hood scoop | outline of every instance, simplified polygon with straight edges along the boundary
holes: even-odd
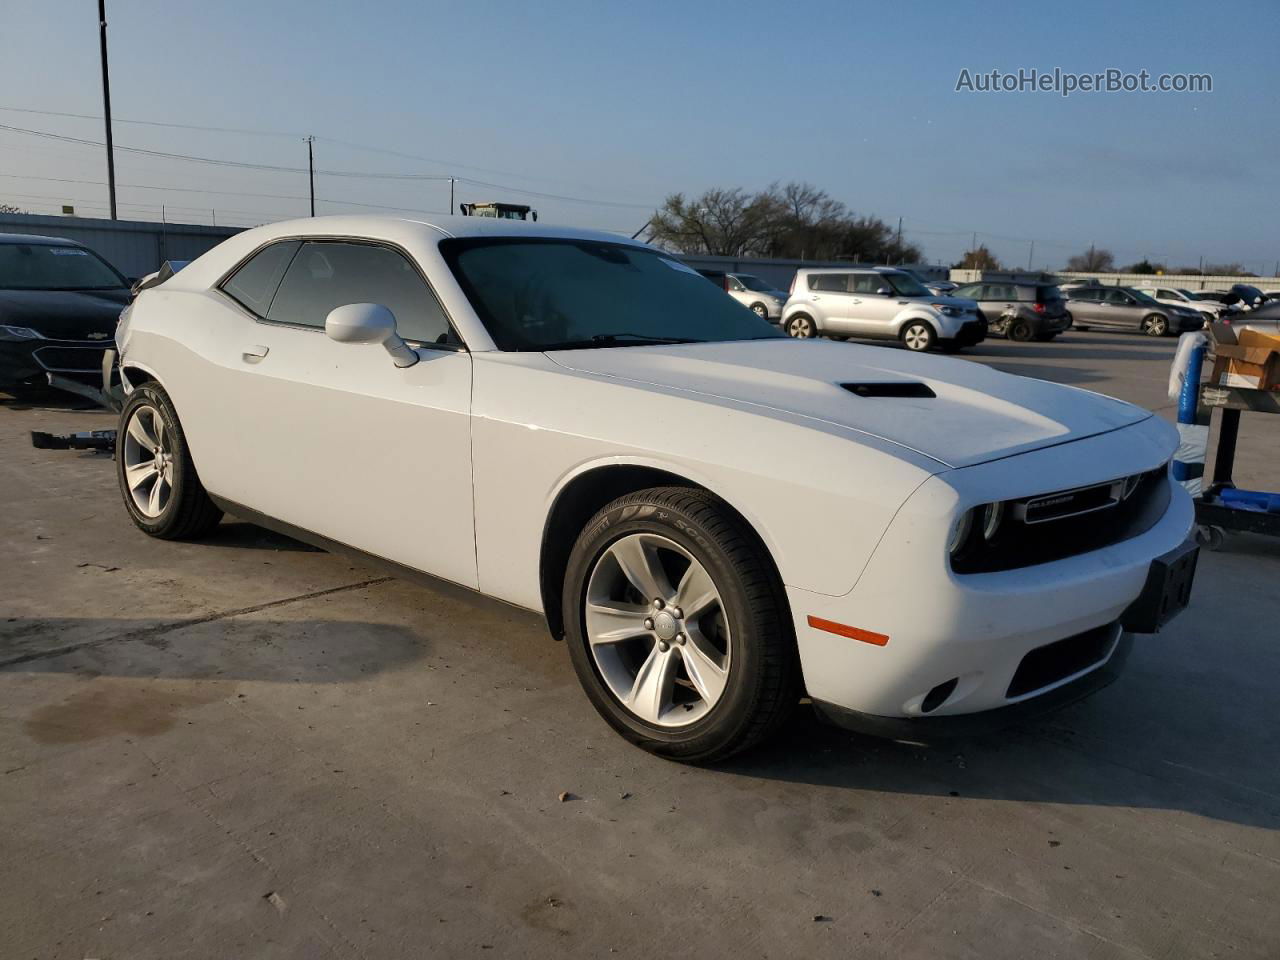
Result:
[[[936,398],[936,394],[926,383],[906,381],[892,381],[888,382],[861,382],[840,384],[843,388],[860,397],[871,398]]]

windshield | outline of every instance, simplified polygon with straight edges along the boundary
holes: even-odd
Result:
[[[776,288],[760,279],[759,277],[747,274],[733,274],[747,289],[758,292],[770,292]]]
[[[1139,303],[1146,305],[1151,305],[1158,304],[1156,300],[1148,294],[1140,290],[1133,289],[1129,291]]]
[[[1201,296],[1191,291],[1181,288],[1179,288],[1177,292],[1183,295],[1187,300],[1198,300],[1203,299]]]
[[[14,243],[0,245],[0,288],[16,290],[89,290],[118,289],[128,286],[122,276],[91,251],[81,247],[62,245]]]
[[[898,295],[910,297],[927,297],[935,295],[910,274],[902,272],[881,273],[881,277],[889,282]]]
[[[617,347],[676,342],[709,342],[784,337],[783,333],[707,281],[693,269],[654,250],[622,243],[546,238],[468,238],[441,241],[441,251],[476,312],[501,350],[534,351],[600,346]]]

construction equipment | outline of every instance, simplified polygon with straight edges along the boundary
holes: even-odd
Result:
[[[537,221],[537,211],[527,205],[498,202],[481,202],[477,203],[459,203],[460,213],[464,216],[472,216],[519,220]]]

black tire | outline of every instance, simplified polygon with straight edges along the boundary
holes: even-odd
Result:
[[[1034,334],[1032,325],[1026,320],[1019,317],[1014,317],[1009,323],[1006,329],[1006,336],[1011,340],[1019,342],[1025,342],[1031,340]]]
[[[659,486],[624,496],[605,506],[586,524],[571,552],[566,572],[562,610],[571,660],[589,700],[609,724],[628,741],[660,756],[688,762],[712,763],[752,747],[773,733],[789,716],[800,696],[800,674],[794,636],[781,583],[761,543],[721,501],[703,489]],[[593,572],[612,545],[636,533],[657,534],[684,549],[704,567],[719,594],[729,630],[729,665],[723,693],[709,711],[693,722],[676,728],[647,722],[625,706],[609,687],[590,648],[585,613],[587,587]]]
[[[802,339],[815,338],[820,335],[815,321],[808,314],[796,313],[785,322],[785,331],[794,338]]]
[[[210,499],[197,474],[175,409],[166,391],[156,383],[143,383],[131,393],[121,413],[116,450],[117,475],[121,494],[130,517],[138,528],[152,537],[169,540],[198,538],[212,531],[221,520],[222,512]],[[137,417],[148,417],[159,415],[165,434],[169,460],[167,474],[171,481],[167,501],[155,516],[149,516],[137,503],[126,476],[127,460],[132,454],[128,429]]]
[[[906,349],[916,352],[928,352],[936,347],[938,339],[936,333],[930,324],[922,320],[913,320],[906,323],[900,332],[900,339]]]
[[[1145,335],[1153,337],[1161,337],[1167,335],[1169,328],[1168,320],[1165,316],[1158,314],[1151,314],[1144,318],[1140,325],[1140,329]]]
[[[760,302],[758,302],[751,305],[750,309],[760,317],[767,320],[768,318],[768,310],[765,304]]]

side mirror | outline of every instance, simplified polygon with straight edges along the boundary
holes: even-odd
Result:
[[[325,331],[329,338],[339,343],[380,344],[388,351],[397,367],[410,367],[418,362],[419,357],[396,332],[396,322],[393,314],[386,306],[370,303],[356,303],[337,307],[326,316]]]
[[[888,296],[891,292],[889,288],[884,286],[882,286],[876,289],[876,294],[882,296]]]

